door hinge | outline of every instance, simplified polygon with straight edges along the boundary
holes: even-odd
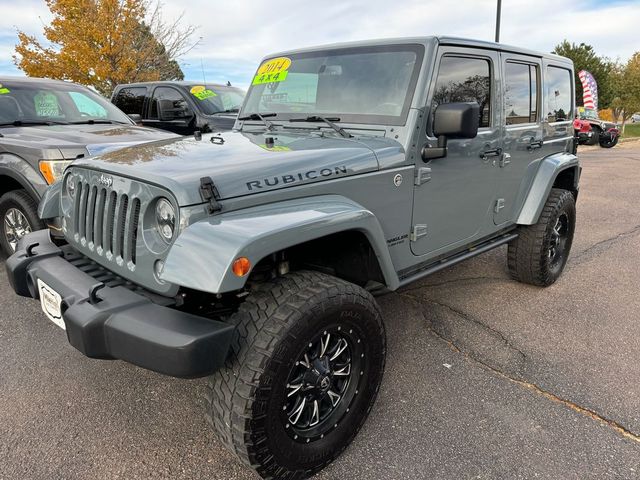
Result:
[[[216,212],[221,210],[221,207],[217,200],[219,198],[219,194],[211,177],[202,177],[200,180],[200,192],[201,196],[204,201],[208,202],[208,213],[212,214]]]
[[[431,180],[431,172],[432,172],[431,168],[427,167],[421,167],[416,170],[415,179],[415,185],[418,186],[423,184]]]
[[[511,163],[511,156],[510,154],[505,152],[502,155],[499,162],[499,166],[502,168]]]
[[[410,240],[413,242],[417,241],[420,238],[427,235],[427,225],[425,224],[417,224],[419,225],[414,225],[414,226],[412,230]]]
[[[505,199],[501,198],[498,198],[495,203],[494,211],[497,215],[505,206]]]

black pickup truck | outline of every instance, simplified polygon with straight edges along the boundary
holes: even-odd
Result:
[[[191,135],[196,129],[205,132],[230,130],[233,126],[239,109],[246,93],[241,89],[228,85],[181,81],[161,81],[117,85],[110,100],[135,121],[145,126],[166,130],[183,135]]]

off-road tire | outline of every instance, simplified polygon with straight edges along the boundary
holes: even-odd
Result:
[[[331,463],[352,441],[363,424],[374,403],[383,375],[386,349],[385,332],[379,307],[371,295],[360,287],[329,275],[308,271],[298,271],[257,286],[228,321],[237,326],[226,366],[210,377],[206,397],[207,417],[222,443],[244,463],[264,478],[293,480],[307,478]],[[298,364],[296,357],[318,332],[326,334],[329,328],[357,333],[362,360],[354,386],[355,395],[334,428],[332,420],[329,432],[307,443],[293,438],[282,403],[287,401],[288,375]]]
[[[576,214],[575,201],[573,194],[569,191],[561,189],[553,188],[550,193],[537,223],[533,225],[522,226],[518,227],[518,238],[510,243],[508,247],[508,266],[511,277],[521,282],[539,286],[548,286],[554,283],[559,277],[563,270],[569,255],[574,234]],[[554,228],[561,218],[566,218],[566,239],[561,253],[562,257],[558,259],[556,263],[552,262],[550,255],[554,234]]]
[[[10,245],[5,232],[5,215],[10,209],[14,208],[21,212],[28,222],[31,232],[45,228],[44,224],[39,218],[37,212],[37,204],[29,194],[25,190],[21,189],[7,192],[0,197],[0,248],[6,256],[14,253],[13,249]]]
[[[585,145],[594,146],[599,144],[600,135],[601,137],[602,133],[602,129],[598,126],[592,125],[592,130],[593,134],[589,141]]]
[[[603,148],[612,148],[616,145],[617,145],[619,138],[619,136],[616,136],[616,137],[612,139],[608,138],[603,138],[602,135],[599,139],[599,145]]]

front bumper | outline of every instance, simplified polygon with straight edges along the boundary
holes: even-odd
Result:
[[[17,294],[38,299],[37,279],[40,279],[62,296],[62,313],[69,343],[89,358],[120,359],[147,369],[175,377],[198,377],[210,374],[222,366],[226,358],[234,328],[228,324],[198,316],[154,303],[147,297],[122,286],[108,287],[72,264],[65,257],[65,251],[52,243],[48,229],[26,235],[21,241],[16,252],[5,262],[10,284]]]

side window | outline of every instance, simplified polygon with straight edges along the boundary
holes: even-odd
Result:
[[[546,72],[545,84],[546,86],[546,96],[545,105],[546,115],[549,122],[571,120],[573,117],[573,108],[572,89],[573,79],[570,71],[561,67],[548,66]]]
[[[480,106],[480,127],[488,127],[491,123],[491,73],[490,62],[485,59],[464,57],[444,56],[441,60],[433,98],[432,111],[440,104],[458,102],[477,102]]]
[[[146,87],[132,87],[130,88],[124,88],[120,90],[114,99],[114,104],[126,114],[142,114],[143,106],[146,93]]]
[[[537,106],[538,97],[537,90],[538,67],[534,65],[507,62],[505,66],[505,113],[506,125],[510,125],[528,123],[534,123],[538,121]]]
[[[89,97],[81,92],[68,92],[75,105],[81,115],[96,118],[106,118],[108,115],[106,109]]]
[[[184,96],[176,89],[168,87],[159,87],[154,90],[149,117],[153,119],[168,120],[166,121],[184,119],[192,116],[191,110]]]

